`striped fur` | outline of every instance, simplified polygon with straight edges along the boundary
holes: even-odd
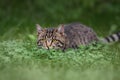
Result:
[[[103,43],[107,43],[116,42],[120,40],[120,32],[118,32],[116,33],[111,35],[101,39],[101,40]]]
[[[53,48],[58,49],[59,48],[64,49],[64,45],[66,42],[65,43],[66,38],[65,40],[65,35],[60,32],[62,32],[60,28],[59,30],[55,28],[50,28],[42,29],[37,23],[37,28],[38,36],[37,45],[40,47],[42,47],[46,49],[52,49]]]
[[[96,33],[92,30],[93,29],[79,23],[70,23],[72,24],[60,25],[56,28],[45,28],[39,27],[41,26],[37,24],[36,27],[37,25],[38,38],[37,45],[42,47],[48,49],[54,48],[57,49],[59,48],[63,50],[69,48],[76,48],[80,46],[81,45],[87,45],[92,42],[94,41],[98,41],[98,39]]]
[[[42,47],[48,49],[52,49],[52,48],[56,49],[60,49],[64,50],[68,48],[76,48],[80,46],[81,45],[87,45],[93,42],[95,42],[100,41],[104,43],[108,43],[115,42],[120,40],[120,32],[116,33],[104,38],[100,39],[98,37],[93,29],[82,24],[78,23],[72,23],[70,24],[60,25],[56,28],[43,28],[38,24],[36,25],[37,29],[38,37],[37,45],[40,47]]]

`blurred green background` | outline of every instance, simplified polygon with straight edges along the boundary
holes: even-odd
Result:
[[[55,27],[60,24],[63,23],[79,22],[86,25],[91,27],[96,31],[99,36],[105,36],[114,32],[116,32],[120,30],[120,0],[1,0],[0,3],[0,38],[1,40],[12,39],[24,39],[29,38],[29,35],[34,35],[36,31],[35,24],[38,23],[42,26],[45,27]]]

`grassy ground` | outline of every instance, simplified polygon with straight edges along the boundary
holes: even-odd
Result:
[[[53,1],[47,0],[36,0],[32,1],[16,0],[8,1],[10,0],[3,0],[5,1],[0,1],[0,80],[74,80],[120,80],[119,73],[120,75],[120,47],[119,42],[116,43],[112,45],[99,44],[95,45],[90,45],[85,47],[81,46],[78,50],[74,50],[70,49],[63,53],[64,52],[52,50],[48,51],[43,49],[38,49],[36,45],[36,35],[35,24],[38,23],[44,27],[55,26],[62,23],[80,22],[84,24],[92,27],[101,38],[102,35],[102,37],[120,30],[120,22],[119,24],[120,18],[120,10],[119,1],[112,1],[114,0],[107,1],[103,0],[99,1],[95,0],[92,0],[89,2],[85,0],[69,0],[69,2],[64,0],[51,0]]]
[[[119,60],[120,62],[120,56],[119,52],[120,46],[117,46],[118,48],[114,50],[115,49],[111,49],[111,47],[101,44],[94,45],[90,45],[85,47],[81,46],[80,47],[78,50],[74,50],[70,49],[65,52],[52,50],[48,51],[49,50],[38,49],[36,46],[34,41],[27,41],[13,40],[11,41],[6,41],[0,42],[0,80],[74,80],[72,79],[79,80],[97,80],[119,80],[120,78],[119,76],[120,72],[120,65]]]

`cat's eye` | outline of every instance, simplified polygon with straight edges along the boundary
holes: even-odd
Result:
[[[53,41],[58,41],[55,39],[53,39]]]
[[[41,39],[39,40],[44,41],[46,39]]]

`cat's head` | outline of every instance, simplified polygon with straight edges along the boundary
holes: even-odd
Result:
[[[46,49],[52,49],[50,48],[55,49],[63,48],[65,43],[65,38],[66,36],[64,32],[64,25],[59,25],[59,27],[57,28],[43,28],[38,24],[36,24],[37,32],[37,38],[38,36],[37,41],[37,45],[40,47],[42,47]]]

